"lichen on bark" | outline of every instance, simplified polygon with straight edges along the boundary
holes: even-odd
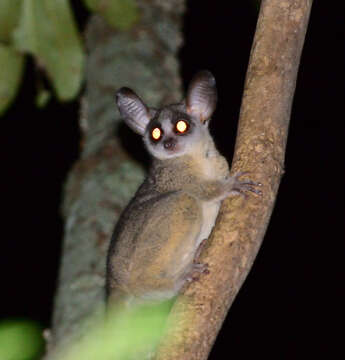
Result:
[[[179,67],[176,55],[182,43],[181,28],[181,21],[184,10],[184,0],[158,2],[154,1],[139,1],[140,20],[127,31],[118,31],[110,27],[100,16],[96,15],[90,19],[85,36],[88,50],[86,74],[86,88],[81,102],[80,125],[82,131],[81,152],[80,157],[70,173],[65,188],[65,197],[63,205],[63,212],[65,219],[65,230],[57,293],[56,292],[52,326],[49,336],[46,359],[52,359],[68,343],[74,340],[74,334],[79,333],[81,325],[97,307],[101,314],[104,300],[105,262],[107,249],[113,228],[120,213],[144,177],[145,168],[122,146],[126,139],[120,139],[120,117],[115,107],[114,98],[115,91],[122,86],[132,86],[151,106],[157,106],[163,103],[179,101],[181,96],[181,82],[179,76]]]

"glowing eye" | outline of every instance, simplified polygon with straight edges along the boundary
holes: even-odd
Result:
[[[176,123],[176,128],[178,132],[183,133],[187,130],[188,126],[186,122],[182,120],[181,120]]]
[[[159,140],[161,136],[161,130],[159,128],[155,128],[153,129],[151,134],[153,139],[155,140]]]

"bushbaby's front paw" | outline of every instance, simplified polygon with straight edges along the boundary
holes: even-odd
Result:
[[[250,172],[238,172],[240,173],[236,173],[232,178],[233,182],[231,193],[245,195],[244,191],[249,191],[257,194],[258,195],[262,195],[262,191],[256,188],[256,186],[262,186],[262,184],[257,182],[255,182],[249,179],[245,179],[241,180],[239,178],[244,175],[248,174]]]
[[[191,271],[188,273],[186,277],[186,281],[189,282],[195,281],[199,279],[201,274],[208,274],[209,272],[207,263],[193,263]]]

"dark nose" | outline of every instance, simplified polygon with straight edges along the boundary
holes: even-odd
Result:
[[[175,147],[176,143],[174,139],[173,138],[170,138],[166,139],[163,143],[165,149],[169,150],[173,150]]]

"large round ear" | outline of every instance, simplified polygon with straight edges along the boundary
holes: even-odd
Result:
[[[116,92],[116,102],[122,117],[126,123],[132,130],[141,135],[143,135],[146,127],[150,120],[150,115],[149,110],[139,97],[129,88],[124,87]]]
[[[210,118],[216,107],[217,98],[217,94],[215,78],[213,76],[209,71],[204,70],[197,73],[193,78],[190,84],[188,89],[186,101],[187,111],[190,115],[197,117],[201,122],[205,122]]]

